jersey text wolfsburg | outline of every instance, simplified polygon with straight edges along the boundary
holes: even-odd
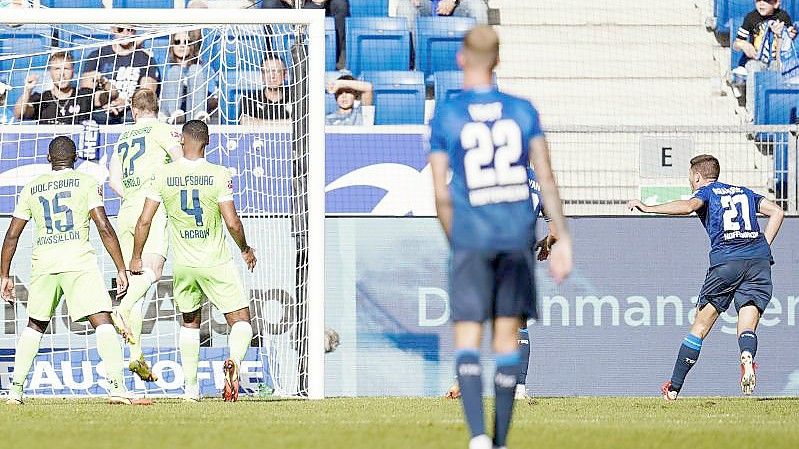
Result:
[[[203,159],[193,161],[181,159],[168,165],[156,178],[153,191],[148,197],[154,200],[162,202],[168,217],[168,226],[176,265],[196,267],[212,267],[228,262],[231,258],[225,238],[225,232],[219,203],[232,200],[232,182],[230,173],[226,168],[212,164]]]
[[[89,234],[90,210],[103,205],[100,187],[92,176],[69,169],[63,169],[42,175],[25,185],[19,195],[18,202],[13,216],[27,221],[32,219],[36,225],[32,261],[32,275],[93,270],[97,269],[95,251],[88,238]]]

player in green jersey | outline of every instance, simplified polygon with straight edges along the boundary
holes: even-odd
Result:
[[[147,192],[152,181],[168,162],[182,157],[179,132],[171,126],[157,121],[158,99],[153,90],[141,88],[134,93],[131,100],[134,122],[120,135],[111,158],[110,169],[110,186],[123,198],[118,217],[119,238],[125,263],[129,263],[132,254],[135,225],[142,210]],[[129,291],[112,315],[118,330],[128,342],[130,347],[130,358],[129,369],[145,381],[157,380],[143,357],[140,338],[143,318],[142,301],[151,286],[161,278],[169,242],[166,233],[166,217],[163,208],[159,208],[154,218],[153,229],[144,247],[142,274],[131,276]]]
[[[199,359],[201,311],[202,300],[205,296],[223,314],[231,327],[229,338],[230,355],[223,365],[225,378],[223,397],[227,401],[237,401],[239,385],[239,365],[246,352],[253,334],[250,322],[249,302],[226,243],[223,222],[240,250],[247,268],[252,271],[257,263],[254,251],[247,243],[243,226],[234,206],[231,173],[225,168],[208,162],[204,159],[205,149],[209,142],[208,127],[203,121],[191,120],[184,125],[182,134],[183,158],[171,163],[155,178],[136,227],[133,255],[129,268],[133,274],[143,269],[142,254],[156,213],[162,203],[167,215],[173,254],[173,288],[175,304],[184,317],[179,337],[181,360],[185,377],[185,399],[199,400],[197,369]]]
[[[18,202],[4,240],[0,260],[0,294],[7,302],[15,302],[15,284],[9,273],[20,235],[29,221],[33,220],[36,227],[31,259],[32,265],[27,308],[29,325],[21,332],[15,353],[13,378],[8,404],[22,404],[23,386],[40,346],[41,339],[63,295],[66,301],[68,312],[73,321],[87,321],[96,329],[97,351],[104,363],[110,388],[108,392],[110,402],[131,404],[132,400],[125,386],[121,365],[123,358],[122,349],[110,317],[111,299],[103,286],[105,282],[97,263],[93,246],[89,242],[89,221],[94,221],[100,236],[117,269],[117,297],[124,296],[128,285],[124,262],[116,234],[105,213],[101,188],[92,176],[72,170],[77,155],[75,144],[69,137],[60,136],[50,141],[48,158],[53,170],[36,178],[24,186],[18,197]]]

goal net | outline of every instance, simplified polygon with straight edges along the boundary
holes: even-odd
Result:
[[[255,248],[259,263],[254,273],[247,272],[231,239],[231,251],[248,293],[255,337],[240,369],[244,393],[318,398],[323,396],[323,170],[324,162],[323,109],[308,106],[324,102],[324,25],[321,11],[215,10],[148,11],[144,10],[50,10],[3,13],[8,24],[0,26],[0,225],[7,226],[20,188],[34,177],[50,169],[46,159],[49,141],[56,135],[71,135],[80,148],[76,169],[93,175],[105,185],[105,207],[114,222],[121,201],[108,185],[108,163],[118,136],[132,121],[129,98],[139,85],[157,89],[160,102],[159,119],[178,127],[188,119],[207,121],[212,135],[206,158],[231,170],[237,207],[243,220],[249,244]],[[87,325],[71,323],[63,301],[51,322],[25,388],[26,395],[87,395],[104,393],[104,369],[98,358],[92,329]],[[143,301],[142,343],[145,357],[160,380],[144,384],[124,367],[129,388],[144,395],[182,395],[183,379],[177,338],[181,319],[172,299],[171,261],[168,256],[164,275]],[[0,318],[0,392],[10,386],[15,340],[27,323],[26,309],[32,239],[29,225],[15,256],[11,272],[17,283],[17,303],[4,306]],[[224,316],[207,304],[202,308],[200,382],[202,395],[216,395],[222,384],[221,364],[227,357],[227,326]],[[93,228],[91,237],[105,275],[106,287],[111,295],[116,271]]]

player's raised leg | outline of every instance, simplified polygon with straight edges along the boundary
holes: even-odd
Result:
[[[14,359],[14,373],[8,399],[6,404],[13,405],[18,405],[23,403],[23,391],[25,382],[31,368],[33,362],[38,352],[43,334],[46,330],[49,322],[29,318],[28,326],[23,330],[17,342]]]
[[[669,400],[676,400],[688,373],[693,367],[697,363],[701,349],[703,340],[708,334],[720,314],[713,305],[707,303],[697,311],[695,321],[690,330],[688,335],[684,338],[680,346],[672,375],[670,380],[665,382],[661,389],[664,399]]]
[[[223,397],[225,401],[235,402],[238,398],[239,388],[239,368],[249,346],[253,336],[253,330],[250,321],[249,307],[230,312],[225,314],[226,319],[231,328],[228,339],[229,351],[229,357],[225,362],[223,366],[225,378],[225,384],[223,392]]]
[[[142,308],[144,299],[151,286],[157,282],[161,277],[165,260],[161,254],[143,253],[142,258],[143,268],[141,274],[129,276],[130,284],[127,292],[116,311],[128,328],[131,338],[128,339],[130,355],[129,369],[144,381],[154,382],[158,380],[145,360],[142,349],[141,334],[144,316]]]

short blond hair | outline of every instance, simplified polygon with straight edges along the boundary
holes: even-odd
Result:
[[[463,54],[467,65],[492,70],[497,66],[499,57],[499,38],[496,32],[491,26],[485,25],[478,25],[473,28],[464,36],[463,43]]]
[[[132,108],[142,111],[152,112],[157,114],[159,110],[158,103],[158,98],[155,92],[148,88],[138,88],[134,93],[131,99],[131,104]]]

